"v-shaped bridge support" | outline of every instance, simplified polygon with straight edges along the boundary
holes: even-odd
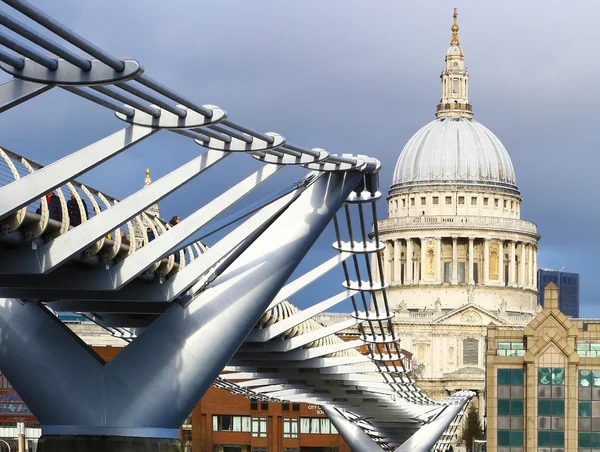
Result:
[[[11,298],[0,298],[0,368],[40,422],[45,437],[74,437],[94,435],[101,438],[156,438],[169,441],[178,437],[178,428],[231,358],[363,175],[358,172],[323,173],[300,194],[292,193],[269,205],[256,214],[262,219],[272,219],[268,226],[216,279],[193,294],[185,304],[175,303],[134,342],[108,363],[104,362],[40,304]],[[160,450],[146,443],[143,450]]]

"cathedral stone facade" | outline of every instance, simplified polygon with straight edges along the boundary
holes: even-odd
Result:
[[[417,132],[407,143],[399,156],[388,197],[388,219],[377,222],[385,247],[382,254],[384,278],[389,283],[388,296],[396,311],[395,323],[404,349],[413,353],[413,369],[421,387],[434,398],[441,398],[461,389],[473,390],[480,394],[479,403],[483,415],[484,405],[486,332],[489,323],[501,327],[526,325],[540,310],[537,304],[536,259],[539,236],[535,224],[520,219],[521,196],[510,157],[499,139],[488,129],[473,119],[473,112],[468,98],[469,74],[464,64],[464,55],[459,43],[455,11],[451,43],[446,53],[445,66],[441,75],[442,92],[435,119]]]

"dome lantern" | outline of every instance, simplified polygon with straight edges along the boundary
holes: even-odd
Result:
[[[451,28],[452,34],[450,46],[446,53],[446,66],[441,75],[442,95],[440,102],[437,107],[436,113],[436,117],[472,117],[472,108],[468,101],[468,89],[469,75],[464,64],[464,55],[459,43],[458,33],[459,29],[457,22],[457,10],[455,7],[453,16],[454,22]]]

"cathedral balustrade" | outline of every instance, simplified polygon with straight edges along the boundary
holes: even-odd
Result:
[[[391,218],[380,221],[379,226],[381,232],[383,233],[406,228],[427,229],[432,227],[481,228],[488,228],[532,234],[537,234],[537,226],[533,223],[519,219],[487,216],[417,216],[413,217],[407,217]]]

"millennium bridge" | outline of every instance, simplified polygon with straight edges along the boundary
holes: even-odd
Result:
[[[0,12],[0,68],[13,77],[0,86],[0,113],[15,107],[56,88],[113,111],[123,129],[46,165],[39,164],[21,154],[0,149],[0,368],[43,427],[39,451],[179,451],[178,428],[211,385],[261,400],[317,403],[354,451],[439,451],[448,449],[472,393],[461,391],[442,401],[431,400],[416,387],[407,356],[392,325],[393,311],[388,307],[377,223],[380,161],[366,155],[339,154],[289,143],[281,134],[256,131],[234,121],[219,106],[199,104],[148,76],[138,60],[116,58],[23,0],[2,0],[9,8]],[[198,156],[122,200],[77,181],[79,177],[158,132],[179,134],[198,145]],[[231,187],[221,187],[220,194],[175,225],[152,215],[154,205],[227,158],[262,161],[260,169]],[[57,311],[76,311],[129,343],[126,348],[107,363],[57,319]],[[340,293],[325,300],[306,300],[304,311],[291,304],[287,299],[337,267],[343,271]],[[330,226],[336,232],[330,258],[299,277],[294,272],[324,230]],[[306,169],[306,174],[255,202],[243,201],[255,188],[290,165]],[[326,327],[313,318],[343,302],[352,302],[351,318]],[[355,339],[343,340],[337,334],[351,326],[359,332]],[[207,238],[219,232],[225,235],[207,248]],[[15,18],[14,10],[24,15],[25,22]]]

